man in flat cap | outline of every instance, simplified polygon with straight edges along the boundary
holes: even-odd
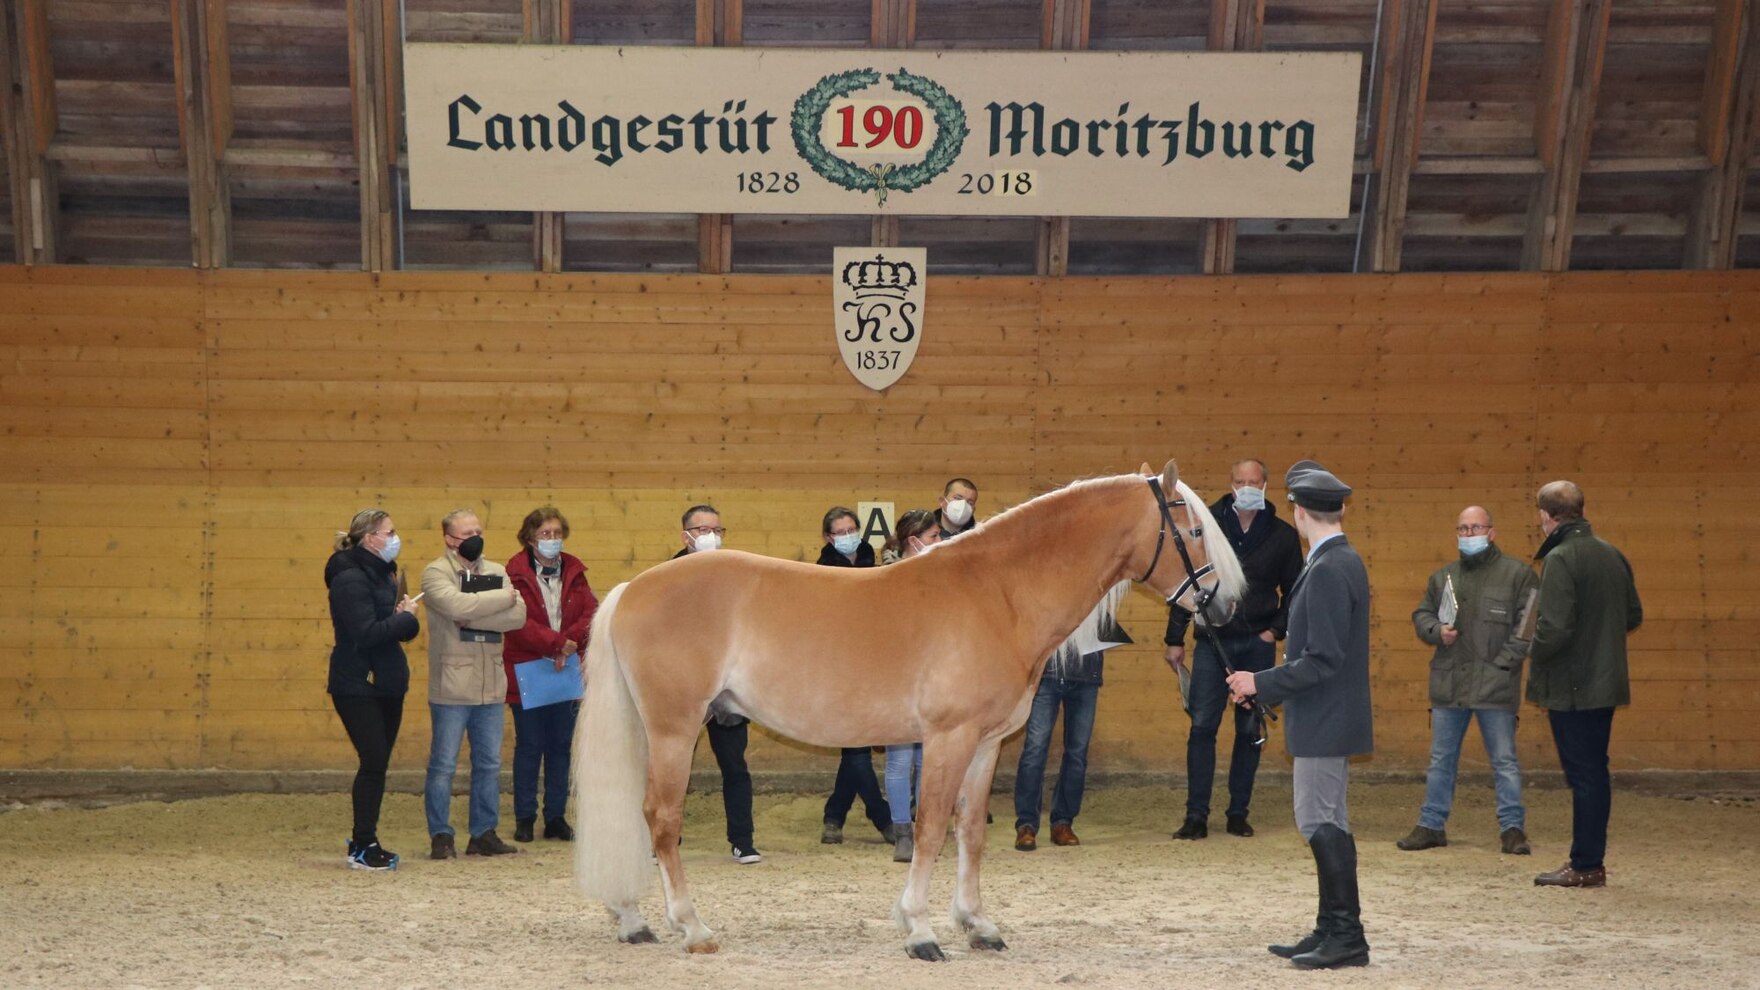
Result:
[[[1309,547],[1306,566],[1291,591],[1284,664],[1264,672],[1237,671],[1228,681],[1235,698],[1255,697],[1260,705],[1285,704],[1287,750],[1294,759],[1294,809],[1297,828],[1310,845],[1319,877],[1319,907],[1314,931],[1293,945],[1271,945],[1269,951],[1307,969],[1367,965],[1370,954],[1360,919],[1355,842],[1350,830],[1346,800],[1349,756],[1372,751],[1372,716],[1368,665],[1370,593],[1365,566],[1341,530],[1344,501],[1353,490],[1316,462],[1304,459],[1285,473],[1294,525]]]

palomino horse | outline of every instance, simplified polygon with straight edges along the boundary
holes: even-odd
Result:
[[[1024,723],[1046,659],[1120,579],[1141,580],[1166,597],[1223,622],[1245,587],[1238,561],[1205,507],[1169,462],[1159,478],[1130,475],[1080,481],[1000,514],[972,531],[898,564],[874,569],[830,569],[729,551],[693,555],[659,566],[612,590],[595,615],[588,652],[586,710],[575,739],[574,764],[582,825],[576,841],[577,873],[584,892],[605,902],[617,919],[620,942],[655,942],[637,906],[658,860],[668,923],[692,952],[715,952],[714,934],[694,912],[677,847],[693,750],[707,710],[738,712],[794,739],[825,748],[920,741],[925,745],[912,860],[895,916],[916,959],[944,959],[926,916],[930,876],[958,798],[958,879],[951,915],[976,949],[1004,949],[997,926],[983,914],[978,886],[987,803],[1001,740]]]

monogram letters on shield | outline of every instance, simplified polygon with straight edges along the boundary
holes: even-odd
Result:
[[[846,367],[859,382],[874,390],[884,390],[899,380],[914,360],[922,336],[925,290],[926,248],[839,248],[834,249],[834,299],[837,342]]]

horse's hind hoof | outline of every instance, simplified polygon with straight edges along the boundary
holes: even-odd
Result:
[[[620,934],[619,941],[626,944],[649,944],[658,942],[657,936],[646,926],[628,935]]]
[[[1006,943],[998,936],[986,936],[972,935],[969,939],[970,947],[976,950],[1001,952],[1006,949]]]
[[[686,948],[689,953],[696,954],[712,954],[718,952],[719,947],[718,943],[712,939],[687,944]]]
[[[946,962],[946,957],[936,942],[926,942],[907,946],[907,952],[912,958],[924,961],[937,962]]]

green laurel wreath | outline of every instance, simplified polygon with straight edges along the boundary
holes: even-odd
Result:
[[[963,107],[947,90],[927,77],[915,75],[902,68],[886,77],[896,90],[922,99],[933,113],[938,133],[922,162],[901,166],[882,162],[864,168],[834,155],[818,138],[822,118],[833,101],[878,83],[881,75],[873,69],[859,69],[827,75],[796,100],[791,116],[791,130],[796,149],[814,172],[837,186],[856,192],[874,191],[879,205],[883,207],[890,191],[908,192],[925,185],[953,165],[969,132]]]

